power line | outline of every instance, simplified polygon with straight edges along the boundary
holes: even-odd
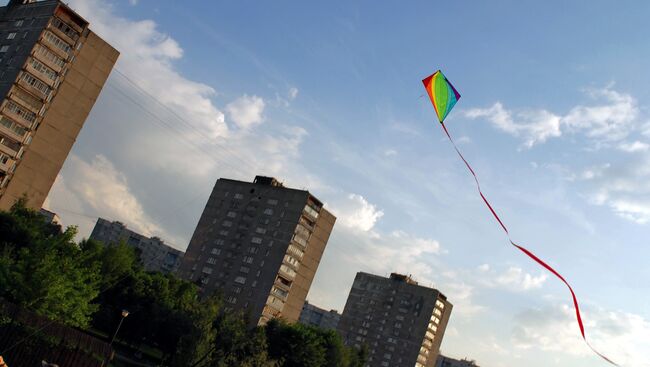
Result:
[[[115,67],[114,71],[132,86],[143,94],[147,96],[157,104],[177,118],[182,123],[187,127],[192,130],[212,144],[217,146],[233,156],[241,163],[256,171],[257,168],[248,163],[245,159],[240,158],[237,153],[233,151],[226,146],[215,141],[215,139],[207,135],[201,130],[181,116],[173,109],[169,107],[158,99],[132,79]]]

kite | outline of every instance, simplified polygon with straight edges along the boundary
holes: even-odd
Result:
[[[505,233],[511,245],[518,249],[554,275],[564,283],[568,288],[571,294],[577,321],[583,340],[593,352],[614,366],[620,366],[593,348],[586,338],[584,326],[580,312],[577,298],[570,284],[556,270],[527,249],[517,244],[513,241],[507,228],[485,196],[482,192],[478,178],[475,172],[468,162],[461,153],[451,136],[444,123],[444,120],[460,98],[460,94],[439,69],[438,71],[422,80],[422,82],[429,96],[443,130],[461,159],[472,175],[476,183],[479,195],[501,227]]]

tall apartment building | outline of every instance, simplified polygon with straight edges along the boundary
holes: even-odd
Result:
[[[88,22],[59,0],[10,0],[6,6],[0,8],[0,209],[8,209],[18,197],[28,194],[28,207],[40,209],[74,142],[118,57],[119,53],[90,30]]]
[[[325,329],[336,329],[338,325],[341,315],[335,310],[326,310],[310,304],[309,302],[305,301],[299,320],[302,324],[314,326]]]
[[[409,276],[392,273],[389,278],[360,272],[356,276],[337,329],[348,346],[368,345],[369,351],[368,366],[378,366],[431,367],[435,365],[441,343],[452,309],[452,304],[448,302],[445,296],[436,289],[421,286]]]
[[[112,222],[102,218],[98,218],[97,222],[89,238],[102,242],[107,245],[112,245],[124,241],[126,244],[136,248],[141,262],[147,271],[156,271],[164,273],[170,273],[178,271],[183,257],[183,252],[172,247],[164,243],[164,241],[157,237],[148,237],[128,229],[123,223],[116,221]]]
[[[479,367],[474,360],[470,360],[466,359],[459,360],[448,357],[441,355],[439,355],[436,362],[435,367]]]
[[[280,317],[291,322],[297,322],[336,218],[325,209],[320,201],[307,191],[288,188],[274,178],[257,176],[252,183],[220,178],[215,185],[193,235],[181,266],[181,276],[200,285],[205,295],[217,291],[221,292],[230,309],[244,311],[250,315],[252,324],[263,324],[272,318]]]

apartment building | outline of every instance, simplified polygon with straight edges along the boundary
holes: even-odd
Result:
[[[365,344],[369,350],[368,366],[431,367],[435,365],[439,350],[452,309],[452,305],[442,293],[435,289],[419,285],[411,276],[392,273],[389,278],[360,272],[356,275],[337,329],[347,345],[359,347]]]
[[[60,0],[10,0],[6,6],[0,8],[0,210],[7,210],[19,198],[26,194],[28,198],[27,205],[34,209],[40,209],[119,55],[117,51],[89,29],[89,23]]]
[[[250,316],[250,324],[265,324],[269,319],[280,317],[293,323],[298,320],[305,300],[336,219],[317,198],[307,191],[289,188],[272,177],[256,176],[253,183],[222,178],[217,181],[194,232],[184,258],[180,272],[181,276],[200,285],[204,294],[222,293],[228,308],[243,311]]]

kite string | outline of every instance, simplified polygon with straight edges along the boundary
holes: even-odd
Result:
[[[506,234],[511,245],[513,246],[522,252],[549,271],[562,281],[568,288],[571,294],[576,314],[576,317],[580,330],[583,339],[589,348],[596,354],[606,361],[615,366],[621,367],[620,366],[596,350],[589,342],[586,337],[583,323],[579,307],[577,298],[573,289],[563,276],[559,274],[556,270],[542,260],[530,251],[523,247],[518,245],[511,239],[509,231],[492,206],[482,192],[478,178],[476,174],[468,162],[464,157],[458,148],[448,131],[445,125],[441,122],[442,128],[452,144],[458,155],[462,160],[472,175],[476,183],[478,191],[482,199],[494,217],[498,222]]]

